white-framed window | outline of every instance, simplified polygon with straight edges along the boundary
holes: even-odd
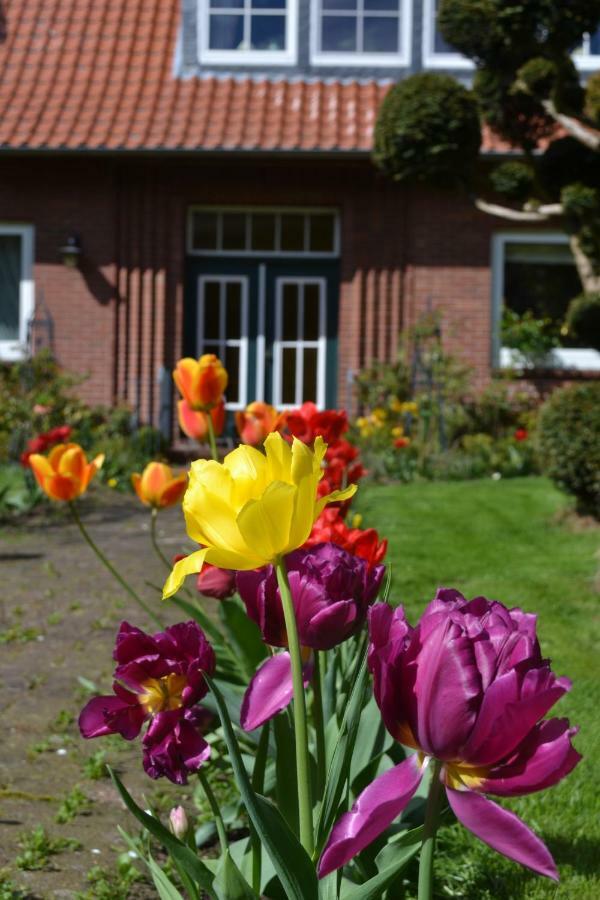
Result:
[[[10,361],[21,359],[28,354],[28,325],[34,311],[33,255],[34,239],[33,226],[21,224],[0,224],[0,359]]]
[[[570,302],[582,289],[570,249],[567,235],[559,232],[546,232],[508,231],[494,234],[492,241],[492,343],[493,365],[508,368],[520,365],[520,355],[514,349],[502,346],[501,334],[503,312],[506,307],[521,315],[529,310],[537,317],[555,319],[557,324],[562,322]],[[600,372],[600,353],[594,349],[564,345],[553,349],[544,364],[550,368],[568,368]]]
[[[575,51],[574,58],[577,68],[583,71],[595,71],[600,68],[600,27],[595,33],[586,35],[580,48]]]
[[[304,401],[311,400],[321,409],[325,404],[326,339],[326,281],[322,278],[281,277],[276,279],[275,298],[275,338],[273,350],[273,403],[278,408],[292,408],[301,405]]]
[[[198,45],[200,62],[226,65],[251,64],[269,65],[274,64],[294,64],[297,58],[297,0],[198,0]]]
[[[340,255],[339,217],[335,211],[327,209],[273,208],[250,209],[242,207],[221,207],[191,207],[188,212],[187,250],[190,255],[267,257],[284,256],[289,257],[334,258]]]
[[[411,58],[412,3],[408,0],[311,0],[311,62],[316,65],[409,66]]]
[[[473,69],[474,65],[472,61],[461,54],[446,42],[437,25],[437,15],[441,0],[423,0],[422,56],[423,55],[423,65],[429,68],[455,69]]]
[[[228,384],[226,392],[227,409],[235,410],[245,408],[247,401],[248,331],[248,280],[247,276],[225,275],[202,275],[198,277],[197,312],[197,351],[199,356],[206,353],[215,353],[228,371]]]

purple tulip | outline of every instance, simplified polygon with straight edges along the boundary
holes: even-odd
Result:
[[[215,667],[214,653],[203,632],[193,621],[172,626],[152,636],[122,621],[117,637],[114,654],[117,665],[114,672],[113,695],[96,697],[90,700],[80,714],[79,725],[82,736],[88,738],[117,733],[127,740],[133,740],[138,736],[146,719],[151,722],[143,739],[143,763],[145,771],[153,778],[165,776],[177,784],[186,784],[188,773],[197,770],[210,755],[210,748],[202,735],[202,712],[196,705],[208,691],[203,672],[213,674]]]
[[[370,640],[368,662],[374,681],[374,693],[386,726],[396,740],[418,751],[371,783],[333,829],[319,863],[320,878],[343,865],[381,834],[410,802],[431,759],[442,762],[440,776],[451,808],[462,824],[493,849],[539,873],[558,880],[558,874],[552,856],[538,837],[513,813],[494,804],[483,794],[511,797],[531,793],[556,784],[572,770],[581,758],[569,740],[577,731],[564,719],[540,720],[571,686],[569,679],[556,677],[540,653],[534,616],[481,597],[468,601],[455,590],[440,589],[414,629],[406,622],[403,609],[377,603],[369,612]]]
[[[328,650],[341,643],[357,632],[364,623],[368,607],[376,599],[385,569],[381,564],[370,568],[366,560],[351,554],[334,543],[323,543],[307,549],[295,551],[285,558],[300,641],[305,657],[305,683],[309,682],[312,672],[312,659],[309,650]],[[274,716],[289,704],[293,695],[290,658],[287,652],[272,656],[262,664],[251,681],[243,701],[241,723],[244,730],[252,730]],[[237,587],[249,616],[259,627],[265,642],[273,646],[287,647],[287,639],[283,610],[274,567],[269,566],[261,570],[237,572]]]

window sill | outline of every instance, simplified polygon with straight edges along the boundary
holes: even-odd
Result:
[[[590,373],[600,373],[600,352],[591,348],[557,348],[551,352],[545,360],[536,366],[527,365],[518,351],[512,348],[502,347],[500,353],[500,369],[515,369],[520,371],[525,375],[533,373],[555,373],[564,374],[572,371]]]
[[[0,342],[0,362],[16,362],[21,361],[29,357],[30,353],[29,348],[25,345],[18,342]]]

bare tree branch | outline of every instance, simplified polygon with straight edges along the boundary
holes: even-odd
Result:
[[[592,150],[600,150],[600,132],[577,119],[559,112],[552,100],[548,99],[541,101],[545,111],[573,137]]]
[[[479,210],[488,214],[493,215],[509,220],[519,222],[544,222],[555,216],[559,216],[563,214],[563,208],[561,204],[551,204],[541,205],[534,209],[525,209],[519,210],[486,201],[481,198],[475,198],[474,203]]]
[[[588,293],[600,293],[600,274],[596,271],[592,261],[582,250],[579,237],[576,235],[570,235],[569,242],[577,270],[585,292]]]

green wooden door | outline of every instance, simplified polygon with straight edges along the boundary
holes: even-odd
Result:
[[[338,261],[234,258],[228,257],[187,257],[184,335],[184,354],[194,356],[213,352],[220,356],[229,371],[230,379],[227,395],[229,409],[238,409],[255,399],[262,399],[280,408],[294,407],[310,399],[322,408],[335,406],[337,390],[337,333],[339,278]]]

